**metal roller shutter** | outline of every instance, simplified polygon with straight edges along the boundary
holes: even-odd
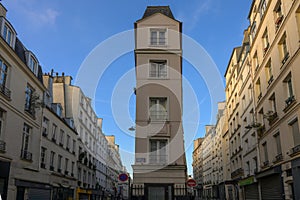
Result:
[[[30,188],[28,192],[29,199],[32,200],[50,200],[51,198],[51,192],[50,190],[40,189],[34,188]]]
[[[261,179],[261,186],[262,200],[281,200],[283,199],[282,194],[282,186],[281,179],[280,175],[276,174],[276,175],[269,176]]]
[[[258,200],[259,198],[258,184],[253,184],[245,186],[245,200]]]

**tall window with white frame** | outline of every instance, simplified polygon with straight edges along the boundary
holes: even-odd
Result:
[[[50,171],[54,171],[54,166],[55,152],[51,151],[50,156]]]
[[[262,97],[261,85],[260,78],[256,81],[256,89],[257,97],[257,101],[259,101]]]
[[[32,127],[31,127],[25,123],[24,122],[23,129],[22,143],[21,154],[21,158],[25,160],[31,161],[32,159],[32,154],[29,150],[30,135],[32,130]]]
[[[165,29],[150,29],[150,45],[151,45],[157,46],[166,45],[166,34],[167,30]]]
[[[57,125],[53,123],[52,128],[52,141],[55,142],[56,142],[56,135],[57,129]]]
[[[8,44],[10,46],[14,48],[15,33],[12,29],[10,25],[9,27],[9,24],[5,22],[3,28],[3,30],[2,35],[4,39]]]
[[[267,8],[267,0],[262,0],[259,7],[259,10],[261,18],[263,18]]]
[[[283,65],[285,64],[289,57],[289,53],[287,43],[287,38],[286,33],[285,33],[280,40],[278,44],[280,53],[281,59]]]
[[[269,48],[269,41],[268,30],[267,27],[262,37],[263,50],[264,54],[265,55]]]
[[[10,91],[11,90],[7,89],[6,85],[8,72],[8,68],[6,64],[0,59],[0,92],[9,98],[10,98]]]
[[[66,149],[69,151],[70,149],[70,135],[67,135]]]
[[[277,114],[276,99],[275,93],[273,93],[269,99],[270,104],[271,108],[267,117],[268,120],[270,125],[271,125],[278,116]]]
[[[150,119],[156,121],[164,121],[168,119],[167,104],[167,98],[165,97],[150,97],[149,102],[149,111]]]
[[[151,60],[149,65],[149,78],[153,78],[164,79],[168,77],[167,65],[167,61],[165,60]]]
[[[35,115],[35,110],[33,104],[33,97],[34,89],[29,85],[27,85],[25,93],[25,111],[33,115]]]
[[[61,173],[62,171],[61,167],[62,165],[62,156],[60,155],[58,155],[57,168],[57,172]]]
[[[287,87],[283,89],[286,91],[287,91],[287,99],[285,100],[286,106],[287,107],[289,107],[295,100],[294,92],[293,91],[293,87],[292,78],[291,71],[286,77],[284,80],[284,85]]]
[[[300,152],[300,138],[299,125],[298,118],[297,118],[293,120],[289,123],[289,124],[292,134],[293,134],[294,146],[291,150],[291,152],[292,154]]]
[[[35,74],[37,73],[37,62],[33,56],[31,56],[30,55],[29,60],[28,66],[31,71]]]
[[[167,155],[167,149],[166,151],[167,145],[167,139],[150,139],[150,148],[149,163],[152,164],[166,164],[168,160]]]
[[[272,68],[272,64],[271,59],[270,59],[265,67],[266,74],[266,78],[268,85],[272,85],[270,84],[272,83],[274,78],[273,77]]]
[[[64,130],[60,129],[60,134],[59,145],[63,147],[64,141]]]
[[[68,175],[69,171],[68,172],[69,159],[67,158],[65,158],[65,173],[64,171],[65,175]]]
[[[279,28],[283,20],[283,18],[282,5],[281,0],[278,0],[278,1],[274,8],[275,25],[275,27],[276,32]]]
[[[296,11],[296,19],[297,25],[298,35],[298,39],[300,42],[300,6],[299,6]]]
[[[42,130],[42,135],[46,137],[47,137],[48,133],[49,125],[49,120],[45,117],[43,117]]]
[[[278,131],[275,135],[274,133],[274,137],[273,135],[275,141],[276,147],[276,154],[274,162],[277,162],[281,160],[282,158],[282,150],[281,145],[280,134]]]

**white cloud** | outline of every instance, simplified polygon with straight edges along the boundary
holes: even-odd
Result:
[[[6,3],[8,5],[7,7],[10,12],[14,12],[17,14],[22,16],[23,20],[26,20],[28,24],[29,23],[31,27],[40,28],[47,26],[52,26],[56,24],[56,21],[60,13],[56,10],[52,9],[48,2],[47,5],[35,0],[13,0]]]
[[[192,12],[179,13],[179,19],[185,23],[186,25],[187,23],[188,31],[189,31],[193,30],[201,19],[201,16],[210,12],[212,12],[215,10],[214,3],[216,3],[216,1],[212,0],[206,0],[202,1],[195,1],[198,3],[192,4],[188,4],[192,6],[186,9],[192,10]]]

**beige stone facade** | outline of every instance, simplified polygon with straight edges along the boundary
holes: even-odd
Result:
[[[181,27],[181,23],[174,18],[169,7],[164,6],[160,7],[147,7],[143,18],[139,20],[135,23],[135,35],[136,87],[136,128],[135,151],[135,163],[133,166],[133,183],[137,185],[141,185],[145,186],[145,195],[150,199],[154,198],[151,191],[160,190],[163,196],[167,192],[172,193],[172,189],[176,186],[183,187],[187,179],[186,172],[186,164],[183,140],[182,115],[182,64]]]

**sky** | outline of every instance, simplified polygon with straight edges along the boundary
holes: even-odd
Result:
[[[187,38],[186,44],[193,42],[200,50],[198,60],[210,59],[210,64],[203,64],[196,67],[193,61],[188,59],[189,55],[198,53],[192,49],[183,49],[183,75],[184,79],[183,86],[183,123],[185,138],[185,145],[188,170],[188,174],[192,174],[192,163],[193,139],[203,137],[205,133],[205,125],[214,124],[217,106],[216,102],[225,101],[224,85],[215,89],[211,84],[218,79],[224,84],[224,75],[233,48],[242,44],[243,32],[249,25],[247,18],[252,0],[222,0],[130,0],[126,1],[118,0],[90,0],[82,1],[60,0],[2,0],[1,2],[8,10],[7,17],[17,32],[18,36],[25,46],[35,54],[41,65],[44,73],[53,70],[59,74],[64,73],[73,77],[74,83],[80,83],[85,94],[93,98],[93,105],[98,117],[103,118],[103,132],[107,135],[116,135],[116,143],[120,145],[121,158],[128,171],[132,172],[131,165],[134,161],[134,133],[127,130],[134,125],[135,107],[135,97],[132,90],[135,86],[133,44],[129,43],[133,41],[132,30],[134,26],[134,22],[141,18],[147,6],[152,5],[169,5],[175,18],[183,23],[183,33]],[[83,76],[89,69],[86,64],[96,51],[97,63],[109,63],[102,67],[103,73],[94,79],[92,75],[87,73]],[[114,42],[121,38],[125,33],[124,45],[116,46]],[[93,89],[91,89],[91,81],[94,81]],[[75,82],[79,78],[82,82]],[[210,67],[217,69],[211,71]],[[109,60],[110,56],[114,58]],[[123,47],[124,51],[120,51]]]

